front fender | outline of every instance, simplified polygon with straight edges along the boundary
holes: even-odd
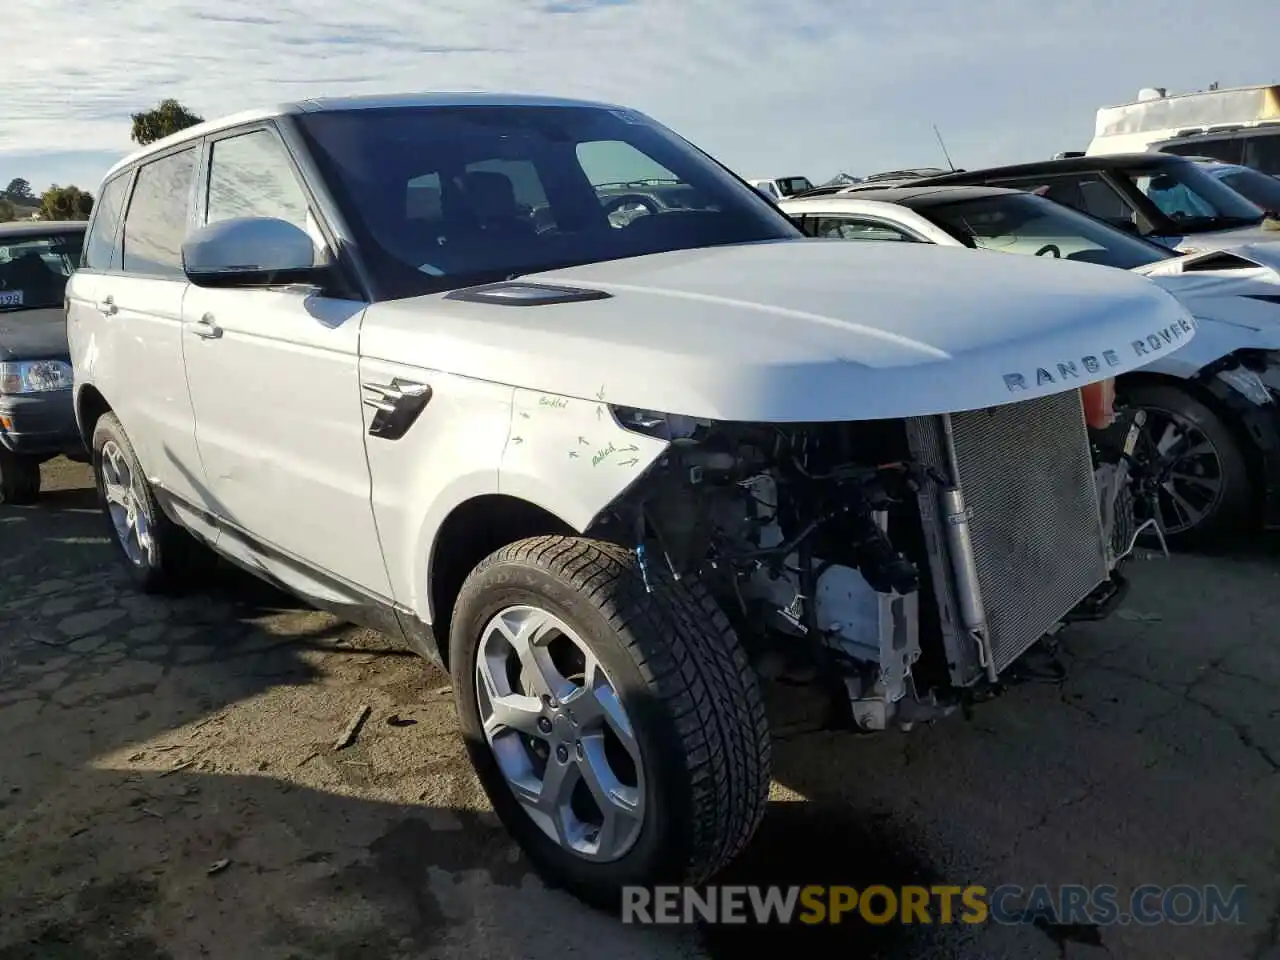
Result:
[[[1158,373],[1181,379],[1192,379],[1205,367],[1240,349],[1280,350],[1280,328],[1261,330],[1209,317],[1197,316],[1197,335],[1174,351],[1160,354],[1137,372],[1142,373]]]
[[[497,482],[500,493],[535,503],[582,533],[598,515],[645,473],[667,448],[668,441],[628,431],[618,424],[605,402],[574,399],[519,388],[514,393],[510,436],[503,454]]]

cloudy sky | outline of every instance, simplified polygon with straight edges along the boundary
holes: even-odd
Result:
[[[1132,99],[1141,85],[1178,89],[1278,82],[1274,54],[1280,11],[1277,0],[1162,1],[1116,0],[906,0],[434,0],[18,0],[3,5],[4,54],[0,58],[0,185],[23,176],[38,190],[53,182],[94,189],[108,165],[131,149],[129,115],[172,95],[207,119],[253,106],[322,94],[481,89],[582,96],[636,106],[684,134],[745,176],[804,174],[819,183],[842,170],[857,174],[893,167],[942,164],[931,123],[938,123],[956,164],[969,167],[1044,157],[1088,144],[1097,106]]]

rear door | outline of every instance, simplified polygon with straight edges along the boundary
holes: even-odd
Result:
[[[98,291],[105,279],[120,269],[120,227],[132,182],[132,170],[121,173],[103,184],[91,215],[79,266],[68,281],[66,295],[69,351],[76,374],[77,396],[84,385],[112,375],[113,353],[109,356],[104,352],[102,337],[115,328],[109,321],[113,315],[110,304],[100,304]]]
[[[193,413],[183,365],[181,327],[182,303],[188,287],[182,267],[181,245],[190,227],[192,194],[200,149],[198,142],[148,160],[137,168],[122,224],[118,268],[100,274],[94,290],[94,307],[101,316],[96,384],[118,416],[151,482],[195,504],[204,502],[204,488],[195,442]]]

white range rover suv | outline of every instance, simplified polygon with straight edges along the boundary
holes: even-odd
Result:
[[[166,590],[214,552],[343,617],[395,634],[450,670],[468,752],[498,814],[547,878],[594,902],[616,901],[622,885],[703,880],[743,849],[764,813],[770,779],[770,739],[755,664],[786,651],[865,729],[883,729],[995,687],[1038,639],[1076,616],[1103,616],[1122,589],[1107,472],[1119,463],[1107,398],[1111,378],[1151,360],[1139,346],[1194,336],[1193,318],[1146,279],[1102,267],[1022,258],[981,258],[925,245],[836,244],[807,238],[744,181],[645,114],[609,105],[490,94],[309,101],[195,126],[122,161],[105,179],[67,302],[77,421],[90,449],[101,498],[127,567],[142,590]],[[607,185],[639,179],[684,184],[698,201],[611,223]]]

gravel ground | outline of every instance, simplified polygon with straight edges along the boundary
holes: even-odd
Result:
[[[144,960],[206,958],[381,960],[466,957],[727,958],[761,946],[855,957],[1274,959],[1280,927],[1280,551],[1267,542],[1226,557],[1141,561],[1127,606],[1107,623],[1072,627],[1061,641],[1064,685],[1024,685],[962,717],[904,735],[863,738],[791,728],[778,736],[774,801],[757,840],[721,883],[1040,884],[1248,884],[1247,922],[1243,926],[1074,928],[842,926],[822,929],[661,928],[626,926],[541,885],[490,814],[458,743],[448,678],[375,634],[341,624],[232,573],[179,602],[137,597],[122,580],[83,466],[59,461],[46,466],[47,497],[35,508],[0,508],[0,960]],[[335,752],[334,739],[364,703],[372,710],[354,746]]]

